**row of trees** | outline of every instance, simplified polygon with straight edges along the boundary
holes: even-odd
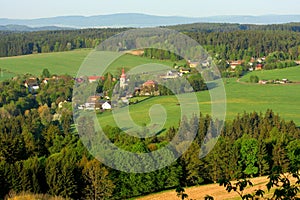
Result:
[[[84,48],[93,48],[97,46],[102,41],[118,33],[127,30],[125,29],[87,29],[83,30],[75,30],[53,31],[49,31],[27,32],[23,33],[15,32],[0,32],[0,57],[12,56],[39,53],[55,52],[64,51],[68,51],[73,49]]]

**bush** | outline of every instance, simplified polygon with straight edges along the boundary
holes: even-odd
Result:
[[[254,75],[250,76],[250,82],[253,83],[258,83],[259,81],[259,77],[257,76],[252,76]]]

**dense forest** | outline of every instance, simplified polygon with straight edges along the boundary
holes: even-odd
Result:
[[[0,31],[0,57],[10,56],[23,55],[38,53],[57,52],[64,51],[68,51],[73,49],[84,48],[93,48],[97,46],[102,41],[120,32],[127,30],[128,29],[91,29],[77,30],[49,31],[25,32],[14,32]]]
[[[202,23],[198,24],[181,25],[166,27],[177,30],[189,36],[198,42],[211,54],[215,56],[219,60],[235,60],[239,59],[250,60],[251,57],[259,57],[266,56],[270,53],[275,52],[281,52],[284,59],[298,59],[300,52],[300,25],[296,23],[277,25],[251,25],[229,24],[210,24]],[[94,29],[72,30],[52,31],[26,32],[0,32],[0,57],[22,55],[37,53],[65,51],[80,48],[93,48],[106,39],[120,32],[128,30],[128,28],[122,28],[118,29]]]
[[[0,117],[0,171],[1,199],[10,191],[18,192],[25,191],[36,193],[43,193],[76,199],[123,199],[169,189],[215,182],[222,179],[236,179],[266,175],[270,174],[273,168],[277,166],[282,167],[283,172],[287,171],[293,166],[299,167],[300,131],[293,121],[286,122],[270,110],[263,113],[242,113],[232,120],[226,122],[216,146],[206,157],[200,160],[199,155],[200,147],[206,134],[217,126],[217,122],[211,123],[211,119],[208,115],[182,122],[186,131],[197,131],[196,138],[188,150],[172,165],[157,171],[149,173],[139,174],[120,172],[105,166],[91,156],[82,143],[73,125],[73,117],[70,102],[64,102],[70,99],[74,80],[68,76],[62,76],[57,80],[41,85],[40,91],[33,96],[24,85],[24,79],[29,78],[25,76],[0,83],[1,102]],[[144,139],[129,136],[116,127],[107,126],[103,129],[106,134],[115,145],[128,151],[142,153],[154,151],[162,147],[172,139],[178,131],[178,127],[171,127],[163,134]],[[212,140],[216,135],[208,135]]]

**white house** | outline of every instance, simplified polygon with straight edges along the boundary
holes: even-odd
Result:
[[[106,101],[103,105],[102,103],[102,109],[107,110],[111,110],[112,109],[111,105],[107,102]]]

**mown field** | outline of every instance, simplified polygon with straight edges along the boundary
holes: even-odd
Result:
[[[10,75],[24,74],[29,73],[35,75],[41,75],[42,71],[46,68],[53,74],[69,74],[75,77],[82,63],[92,50],[90,49],[81,49],[72,51],[51,53],[37,54],[22,56],[0,58],[0,69],[5,69],[6,71],[0,80],[12,77]],[[123,67],[129,69],[141,65],[148,63],[156,63],[163,64],[169,66],[173,66],[174,62],[157,60],[136,56],[126,54],[122,56],[113,62],[109,67],[110,73],[115,74],[120,74]],[[99,60],[99,64],[101,67],[101,63]]]
[[[223,186],[219,186],[219,184],[210,184],[208,185],[196,186],[188,188],[185,188],[185,193],[188,194],[188,199],[204,199],[207,195],[212,196],[217,200],[237,200],[241,199],[237,193],[233,191],[229,193],[227,192]],[[253,183],[253,187],[248,187],[244,190],[244,194],[251,194],[255,193],[256,190],[261,189],[265,191],[264,197],[267,198],[272,198],[272,192],[273,194],[275,189],[270,189],[272,190],[268,191],[266,185],[268,182],[268,178],[264,176],[265,177],[260,177],[249,179]],[[166,191],[160,193],[152,194],[142,197],[137,198],[134,200],[173,200],[180,199],[177,195],[174,188],[174,190]]]
[[[1,69],[0,72],[0,81],[6,80],[11,78],[15,76],[16,76],[16,74],[11,72],[9,72],[5,69]]]
[[[282,119],[289,120],[293,120],[298,124],[300,124],[300,108],[299,104],[300,92],[300,84],[282,85],[270,85],[248,84],[243,84],[236,82],[236,79],[226,79],[224,81],[227,99],[227,106],[226,119],[230,120],[237,116],[238,113],[249,112],[255,111],[264,113],[267,109],[271,109],[280,115]],[[130,105],[130,114],[133,120],[139,125],[150,122],[149,111],[152,105],[160,104],[164,107],[168,115],[165,128],[178,125],[180,117],[180,107],[175,96],[165,96],[161,97],[154,97],[134,105]],[[196,93],[199,102],[200,110],[203,114],[211,114],[210,97],[208,91]],[[109,125],[115,125],[114,119],[111,112],[107,112],[99,115],[99,121],[102,126]]]
[[[47,68],[51,73],[56,74],[69,74],[74,76],[78,70],[85,57],[88,55],[91,50],[86,49],[82,50],[78,50],[66,52],[52,53],[37,54],[22,56],[10,57],[0,58],[0,68],[8,70],[10,72],[17,74],[24,74],[28,73],[36,75],[41,75],[43,69]]]
[[[241,81],[245,82],[249,82],[250,80],[250,76],[253,75],[258,76],[260,80],[274,80],[278,79],[280,80],[284,79],[288,79],[292,81],[293,82],[300,82],[300,67],[293,67],[289,68],[279,69],[272,70],[268,70],[256,71],[250,72],[241,78]]]
[[[196,186],[185,188],[185,192],[188,196],[188,199],[204,199],[208,195],[213,197],[217,200],[240,200],[241,198],[237,193],[232,190],[229,194],[224,187],[217,184],[211,184]],[[261,177],[251,178],[247,179],[254,185],[251,187],[249,186],[245,188],[242,195],[250,194],[254,194],[258,190],[262,190],[265,192],[262,199],[273,199],[273,197],[276,187],[272,187],[269,191],[266,186],[270,180],[266,175]],[[180,199],[174,189],[174,190],[165,191],[136,198],[134,200],[169,200]],[[292,184],[296,184],[296,179],[290,174],[285,174],[291,182]],[[233,185],[237,181],[232,181]],[[299,194],[297,197],[299,198]]]

